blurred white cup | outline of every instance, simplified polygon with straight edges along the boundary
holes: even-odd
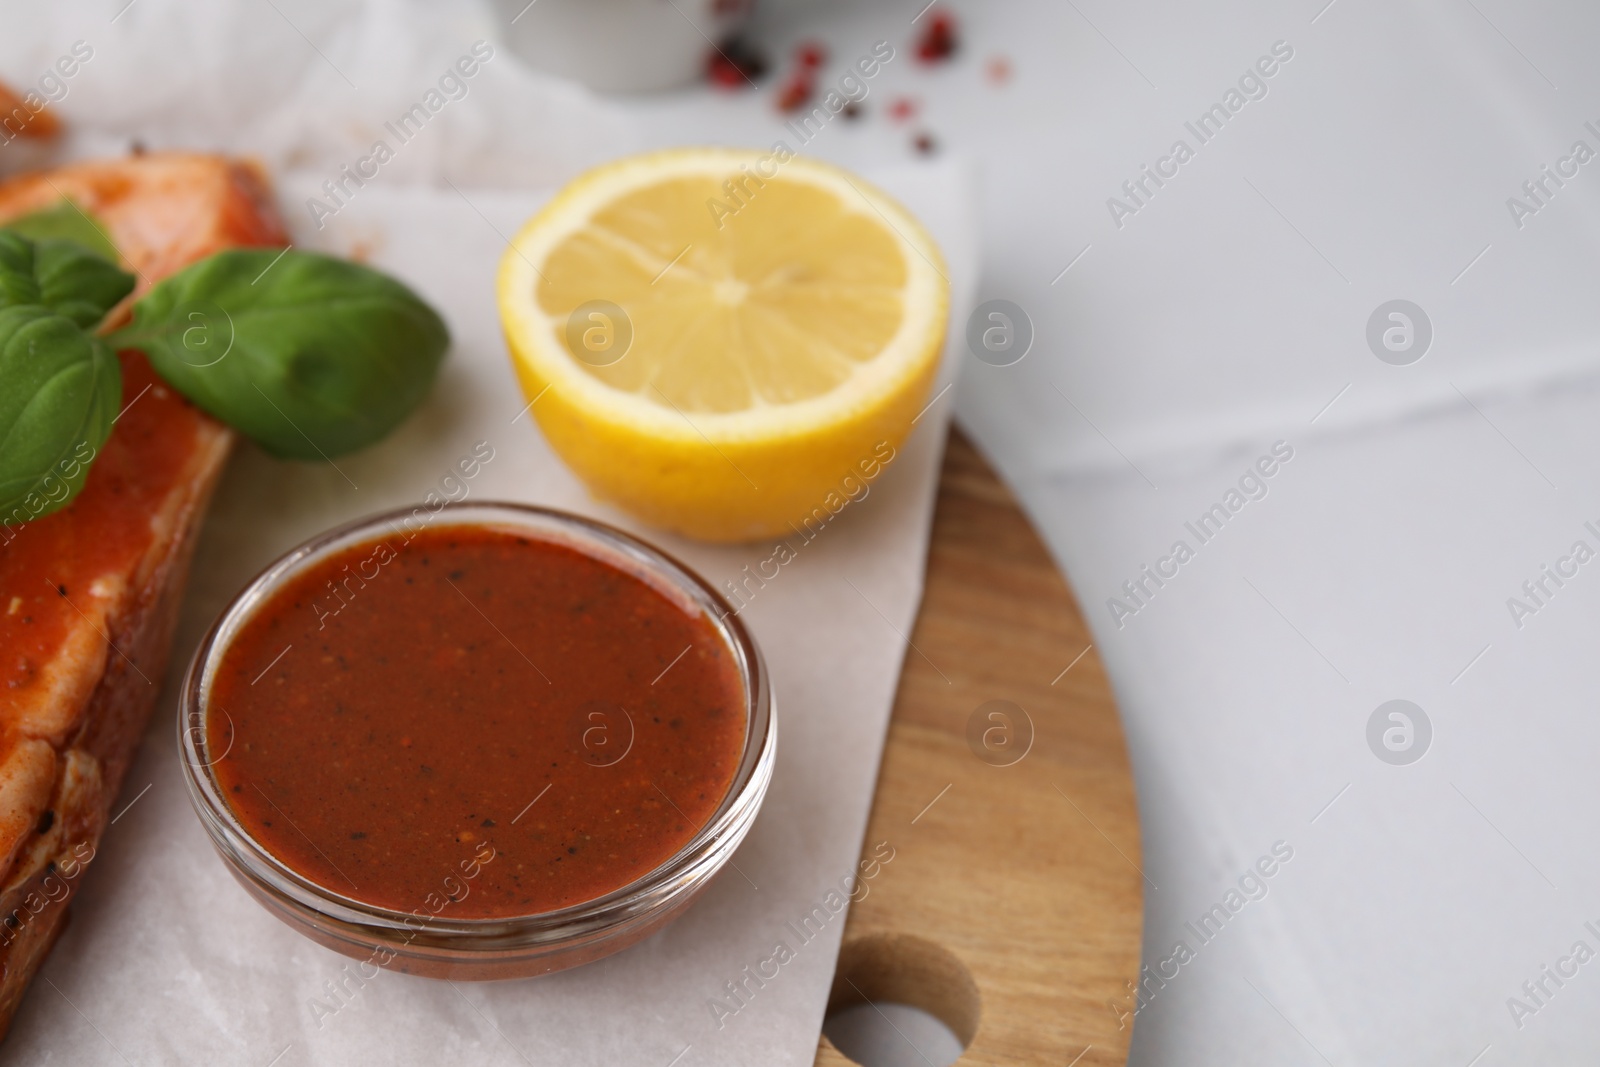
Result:
[[[533,0],[494,0],[504,41],[514,53],[539,69],[576,80],[602,92],[632,93],[671,89],[691,84],[702,76],[712,49],[745,20],[750,0]]]

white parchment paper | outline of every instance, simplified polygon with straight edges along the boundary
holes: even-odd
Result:
[[[118,5],[74,5],[7,18],[34,25],[0,43],[0,75],[21,84],[76,40],[94,38],[96,54],[72,79],[62,113],[76,125],[66,155],[122,150],[129,141],[256,152],[273,166],[297,245],[362,256],[414,284],[449,320],[455,344],[432,397],[390,440],[331,465],[282,464],[243,444],[225,474],[199,547],[166,687],[122,798],[124,805],[74,906],[74,919],[32,988],[0,1053],[1,1063],[324,1065],[360,1063],[809,1064],[812,1060],[844,915],[803,946],[786,929],[855,869],[891,701],[920,590],[932,496],[950,396],[932,405],[886,472],[753,598],[746,612],[772,672],[782,722],[777,771],[762,815],[731,867],[681,921],[618,957],[545,979],[485,985],[451,984],[386,973],[334,1001],[328,989],[349,961],[309,943],[268,915],[231,880],[189,807],[175,746],[175,684],[204,628],[244,581],[293,544],[339,521],[419,501],[481,440],[495,456],[469,484],[470,498],[535,502],[593,515],[644,534],[719,584],[772,555],[772,544],[713,549],[656,534],[594,501],[545,446],[510,372],[493,303],[492,277],[507,235],[549,194],[538,187],[631,144],[628,121],[573,89],[540,79],[499,56],[319,230],[302,205],[431,85],[449,62],[483,35],[469,16],[387,4],[325,9],[267,5],[192,10],[141,0],[112,23]],[[917,166],[869,173],[928,223],[950,261],[956,322],[964,320],[975,275],[968,187],[957,167]],[[709,1006],[729,982],[788,937],[796,957],[734,1014],[719,1020]]]

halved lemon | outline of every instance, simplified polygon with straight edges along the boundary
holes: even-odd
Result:
[[[705,540],[738,541],[813,529],[858,497],[893,457],[927,400],[937,372],[948,312],[948,285],[940,252],[918,222],[890,197],[836,167],[794,155],[780,145],[769,152],[687,148],[627,158],[590,171],[566,187],[520,230],[501,259],[497,301],[516,370],[535,417],[552,446],[594,492],[653,524]]]

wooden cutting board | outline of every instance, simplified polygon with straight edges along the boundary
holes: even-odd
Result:
[[[1113,696],[1074,597],[1010,493],[963,435],[953,429],[945,454],[933,527],[925,592],[902,672],[862,858],[894,852],[850,911],[829,1010],[868,1000],[914,1004],[942,1018],[969,1046],[959,1063],[1104,1067],[1126,1063],[1132,1024],[1130,990],[1140,962],[1143,878],[1133,782]],[[849,1062],[824,1036],[815,1061],[821,1067],[847,1067]]]

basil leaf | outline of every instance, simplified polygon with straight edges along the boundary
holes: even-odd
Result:
[[[134,306],[133,322],[109,338],[116,347],[140,347],[165,380],[199,407],[240,430],[275,456],[304,460],[326,459],[373,443],[398,425],[425,397],[450,340],[440,316],[403,284],[366,266],[297,250],[236,249],[220,252],[160,282]]]
[[[115,355],[103,341],[90,336],[71,321],[39,307],[22,306],[0,309],[0,466],[0,523],[11,525],[37,518],[66,505],[81,488],[91,463],[109,435],[121,401],[121,368]]]
[[[47,309],[85,328],[93,328],[135,285],[134,277],[97,255],[70,241],[49,239],[36,242],[16,232],[0,228],[0,308],[34,304]]]
[[[103,226],[71,201],[64,198],[53,206],[13,219],[2,227],[37,241],[51,239],[70,241],[112,263],[117,263],[120,257]]]

